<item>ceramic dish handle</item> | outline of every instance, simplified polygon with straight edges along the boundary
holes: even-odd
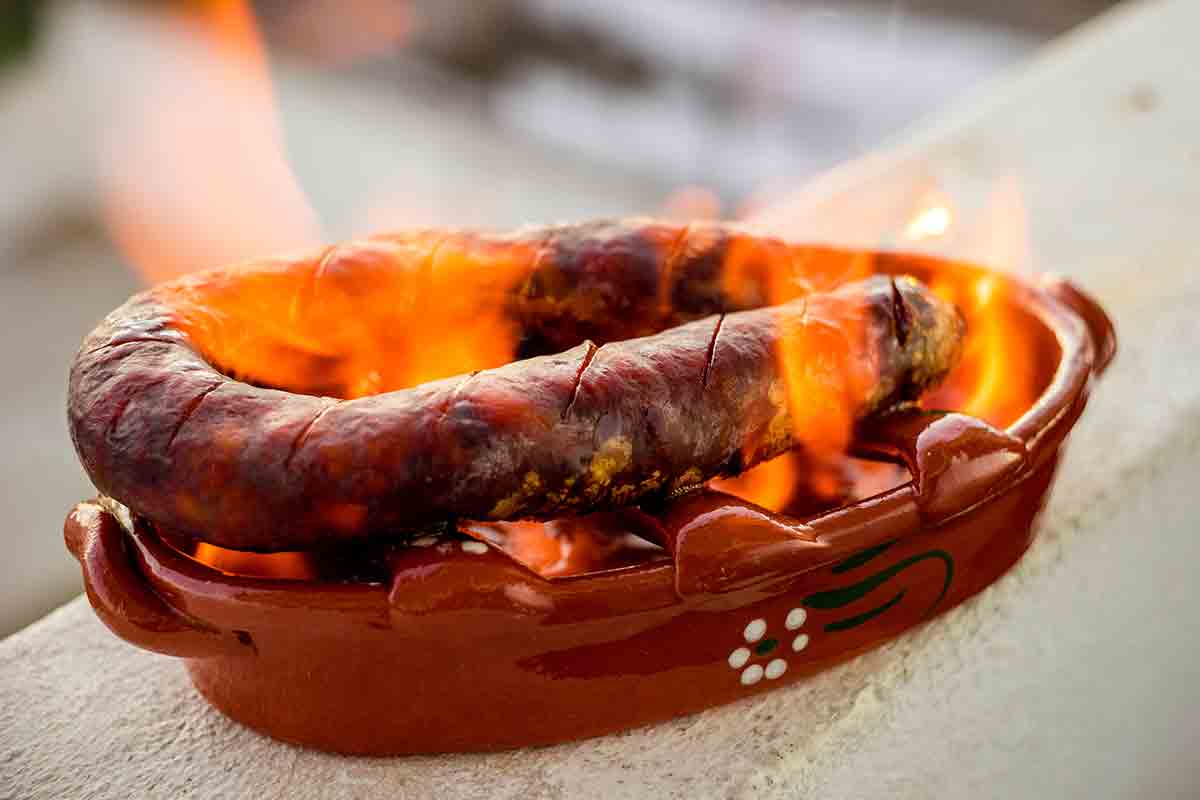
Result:
[[[88,597],[98,616],[118,636],[139,647],[164,654],[190,658],[229,655],[248,650],[235,636],[212,629],[182,615],[152,590],[138,570],[128,549],[123,529],[115,516],[95,501],[85,501],[75,506],[67,517],[64,527],[64,537],[68,548],[80,563]]]
[[[977,418],[956,412],[912,410],[894,413],[870,424],[864,431],[856,450],[863,454],[898,461],[904,464],[912,475],[917,505],[924,520],[934,525],[969,509],[999,490],[1010,480],[1022,472],[1028,461],[1026,447],[1020,439]]]
[[[676,562],[676,592],[681,598],[720,595],[796,575],[851,552],[839,552],[838,547],[862,548],[866,544],[843,539],[835,546],[827,530],[764,509],[709,489],[679,499],[661,516],[665,546]],[[910,519],[934,525],[967,511],[1003,488],[1022,473],[1029,461],[1023,441],[974,417],[952,412],[908,410],[888,415],[863,427],[854,451],[859,455],[905,464],[912,475],[913,492],[898,501],[912,511]],[[906,513],[900,509],[891,516],[902,518]]]

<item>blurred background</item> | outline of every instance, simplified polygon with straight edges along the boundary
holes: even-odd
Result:
[[[744,0],[223,0],[179,2],[7,2],[0,4],[0,377],[4,411],[0,422],[0,637],[21,627],[81,590],[77,567],[61,543],[61,522],[71,504],[93,493],[77,463],[64,426],[66,372],[80,338],[139,286],[195,268],[388,228],[418,224],[506,226],[604,215],[745,216],[804,186],[825,170],[869,153],[1109,4],[1106,0],[865,0],[859,3]]]

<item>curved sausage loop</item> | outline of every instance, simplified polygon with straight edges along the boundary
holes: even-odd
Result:
[[[115,516],[95,501],[86,501],[75,505],[64,523],[64,537],[67,547],[80,563],[88,597],[98,616],[113,633],[130,643],[147,650],[174,656],[189,658],[225,656],[252,652],[252,648],[236,637],[207,627],[182,615],[153,591],[135,565],[122,526]]]

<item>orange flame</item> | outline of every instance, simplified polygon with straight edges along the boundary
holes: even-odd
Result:
[[[770,510],[801,514],[818,511],[837,504],[846,497],[847,485],[844,461],[833,459],[818,461],[809,459],[795,452],[790,452],[764,463],[734,478],[716,480],[711,483],[713,488],[744,499]]]
[[[714,487],[776,511],[786,508],[798,493],[827,502],[840,496],[844,489],[844,455],[850,441],[856,397],[873,376],[862,371],[864,360],[849,355],[858,348],[863,331],[855,309],[842,309],[848,312],[840,325],[822,318],[820,311],[805,315],[803,322],[782,328],[775,353],[782,380],[777,390],[784,394],[792,421],[793,437],[804,450],[803,456],[790,454],[763,464],[738,477],[714,482]],[[872,268],[871,257],[816,247],[791,248],[751,237],[740,237],[728,242],[722,276],[726,292],[736,298],[752,276],[765,287],[767,305],[778,305],[802,298],[817,289],[825,289],[868,276]]]
[[[1026,322],[1010,301],[1014,286],[1002,273],[1024,273],[1030,266],[1026,212],[1018,180],[1011,177],[998,181],[980,213],[961,215],[952,198],[932,176],[870,157],[834,170],[796,192],[752,209],[752,220],[760,227],[791,240],[829,241],[867,249],[889,241],[980,264],[1001,272],[971,273],[936,276],[930,285],[934,292],[957,305],[969,321],[962,362],[944,384],[922,401],[927,407],[960,410],[1002,427],[1011,424],[1031,405],[1038,391],[1038,380],[1026,357],[1032,344]],[[775,459],[734,480],[714,481],[715,487],[776,510],[787,508],[802,494],[835,498],[841,491],[857,497],[882,489],[885,482],[898,479],[892,472],[867,469],[846,458],[842,449],[849,436],[848,419],[839,410],[836,371],[801,366],[836,342],[817,342],[811,349],[800,340],[784,338],[779,355],[787,376],[792,409],[808,433],[803,444],[816,450],[816,462],[789,456]],[[811,287],[799,286],[792,275],[770,275],[770,298],[777,303],[802,295]],[[816,284],[835,274],[840,282],[860,278],[872,270],[866,256],[852,270],[816,264]],[[725,279],[736,285],[747,271],[732,250]]]
[[[655,536],[648,531],[654,526],[636,509],[610,512],[601,512],[579,517],[568,517],[544,523],[526,521],[487,523],[468,523],[463,527],[467,533],[490,542],[538,574],[550,578],[566,577],[645,563],[666,557],[661,547],[651,543]]]
[[[1003,272],[1021,274],[1029,269],[1028,221],[1018,181],[1010,177],[998,182],[973,224],[954,232],[954,214],[944,195],[933,198],[929,206],[919,209],[905,232],[909,238],[926,239],[955,235],[951,248],[963,257],[1000,272],[987,272],[967,283],[957,282],[949,276],[940,276],[931,283],[934,291],[960,308],[969,323],[962,362],[944,385],[925,399],[925,406],[960,410],[1002,428],[1012,423],[1028,409],[1037,394],[1036,378],[1026,356],[1033,346],[1026,324],[1011,302],[1012,284],[1004,278]],[[931,219],[945,221],[940,232],[934,232],[926,222]]]
[[[935,196],[937,182],[927,175],[904,174],[890,169],[880,158],[868,157],[830,171],[800,188],[753,199],[745,206],[745,216],[757,229],[789,241],[825,243],[861,249],[860,254],[811,246],[776,263],[789,264],[791,268],[767,274],[768,302],[787,302],[818,288],[827,288],[866,277],[875,270],[869,251],[892,235],[916,202]],[[853,324],[839,336],[827,330],[813,336],[785,335],[776,354],[784,375],[789,405],[799,429],[798,441],[808,452],[808,458],[780,457],[762,465],[736,479],[716,482],[715,487],[777,511],[801,499],[832,502],[844,498],[859,477],[844,454],[853,428],[847,391],[870,375],[850,375],[835,354],[854,344],[863,331]],[[726,266],[726,282],[735,288],[745,270],[732,248]],[[938,213],[922,223],[923,229],[936,230]],[[864,183],[872,188],[863,192]]]
[[[470,236],[417,235],[401,239],[382,238],[346,243],[305,259],[282,262],[276,270],[269,261],[252,271],[236,270],[182,285],[172,302],[194,341],[223,370],[244,380],[310,394],[349,398],[381,393],[505,364],[514,357],[519,333],[503,302],[517,280],[528,272],[536,255],[533,248],[510,242],[502,245]]]
[[[315,217],[288,166],[276,117],[266,58],[251,10],[243,0],[217,0],[187,6],[188,13],[166,19],[164,29],[172,34],[128,86],[122,87],[128,107],[120,110],[104,147],[102,169],[105,220],[113,237],[143,275],[154,283],[202,267],[232,263],[267,253],[308,245],[319,240]]]
[[[309,555],[301,552],[253,553],[226,549],[203,542],[198,542],[192,558],[226,574],[277,579],[310,580],[318,577],[318,572]]]
[[[791,462],[796,457],[791,454],[786,454],[760,465],[736,477],[711,481],[711,487],[744,499],[769,509],[777,511],[782,510],[788,503],[795,491],[796,483],[803,475],[802,468]]]
[[[778,339],[776,356],[792,421],[792,437],[803,450],[803,458],[793,455],[772,460],[736,479],[720,482],[716,487],[775,510],[786,508],[799,491],[814,498],[830,500],[837,498],[844,490],[844,465],[854,423],[855,399],[871,381],[869,361],[859,357],[854,339],[864,334],[857,315],[848,315],[840,325],[822,320],[818,314],[809,313],[802,324],[785,327]]]

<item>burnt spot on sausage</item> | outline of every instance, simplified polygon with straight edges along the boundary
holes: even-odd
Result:
[[[722,278],[729,237],[716,225],[692,226],[671,275],[670,305],[673,312],[693,317],[716,313],[726,309]]]
[[[892,314],[897,342],[902,347],[906,345],[912,325],[912,316],[906,302],[901,294],[894,278],[891,280]]]
[[[742,474],[745,469],[745,458],[741,448],[735,448],[726,461],[721,471],[725,475],[731,477],[736,477]]]
[[[545,332],[536,330],[528,331],[523,332],[516,346],[515,353],[516,360],[522,360],[533,357],[552,353],[557,351],[558,341],[550,336]]]
[[[674,282],[680,256],[687,243],[692,227],[690,223],[682,226],[666,251],[660,270],[657,295],[660,313],[664,316],[670,315],[674,308]]]
[[[582,305],[583,313],[589,318],[599,313],[619,313],[643,298],[655,296],[660,260],[652,243],[638,234],[637,228],[620,222],[598,221],[553,230],[550,241],[554,265],[564,276],[564,289],[577,287],[584,289],[578,300],[592,300]]]

